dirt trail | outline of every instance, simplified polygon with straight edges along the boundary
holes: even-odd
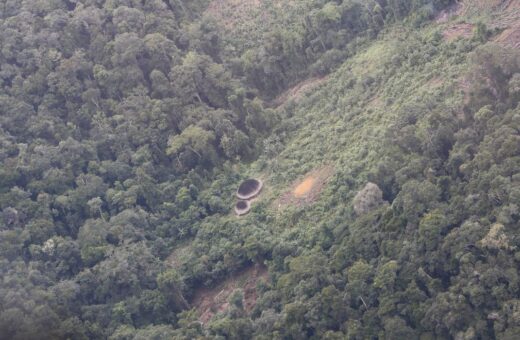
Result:
[[[258,296],[256,289],[257,282],[261,280],[267,280],[268,276],[267,266],[260,264],[256,264],[242,270],[232,276],[214,287],[208,288],[204,287],[197,290],[191,303],[197,310],[199,315],[199,321],[205,324],[217,313],[225,312],[230,306],[228,300],[231,294],[237,289],[242,289],[244,296],[243,302],[244,310],[249,314],[255,305]]]

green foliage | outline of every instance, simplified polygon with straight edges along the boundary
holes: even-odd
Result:
[[[454,1],[446,0],[243,1],[251,6],[248,16],[238,11],[219,21],[207,7],[209,1],[46,1],[5,1],[0,7],[0,338],[15,339],[251,339],[424,339],[517,338],[519,330],[519,206],[520,56],[517,51],[489,41],[494,23],[470,15],[455,20],[478,22],[473,39],[442,40],[445,24],[429,21]],[[251,266],[261,271],[268,267],[267,283],[246,278],[209,322],[201,324],[195,298]],[[305,173],[330,167],[335,171],[305,205],[282,200]],[[231,215],[237,183],[248,177],[260,177],[267,184],[248,215],[238,218]],[[361,214],[358,208],[359,192],[369,181],[378,187],[376,203]],[[272,100],[293,85],[298,87],[286,93],[292,99],[276,108]],[[230,10],[226,1],[212,2]]]
[[[386,263],[379,268],[374,278],[374,287],[385,290],[392,289],[396,278],[396,273],[398,269],[398,263],[392,260]]]
[[[188,308],[188,304],[185,299],[182,293],[182,283],[181,279],[178,274],[175,270],[169,270],[162,273],[157,277],[157,283],[160,290],[166,297],[168,301],[172,306],[174,310],[183,310]]]

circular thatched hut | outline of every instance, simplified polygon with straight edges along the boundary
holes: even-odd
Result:
[[[236,193],[236,196],[241,200],[249,200],[255,197],[259,194],[262,189],[263,185],[262,181],[257,179],[247,179],[241,183]]]
[[[244,200],[240,200],[236,203],[235,207],[235,211],[238,216],[241,216],[246,214],[250,211],[251,207],[251,205],[249,201]]]

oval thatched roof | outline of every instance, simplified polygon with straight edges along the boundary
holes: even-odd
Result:
[[[259,194],[262,189],[263,185],[262,181],[257,179],[247,179],[241,183],[237,191],[236,195],[239,199],[244,200],[248,200],[253,198]]]
[[[251,207],[250,201],[240,200],[236,203],[235,207],[235,211],[238,216],[241,216],[246,214],[250,211]]]

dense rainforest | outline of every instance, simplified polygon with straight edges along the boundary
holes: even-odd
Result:
[[[520,0],[0,0],[0,339],[391,339],[520,339]],[[247,178],[261,178],[264,187],[247,215],[235,216],[236,188]]]

